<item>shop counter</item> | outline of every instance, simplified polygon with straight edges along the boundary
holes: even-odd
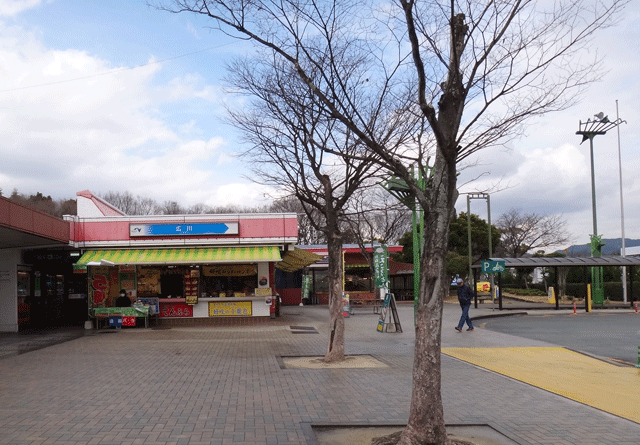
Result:
[[[245,296],[243,297],[220,297],[198,298],[198,304],[193,306],[193,317],[207,317],[260,316],[270,316],[270,305],[266,303],[266,297],[262,296]]]
[[[133,318],[134,320],[133,326],[135,326],[135,318],[145,318],[145,327],[148,327],[149,307],[147,306],[142,307],[104,307],[92,308],[90,313],[92,317],[96,319],[96,328],[99,328],[100,321],[104,320],[108,322],[111,317],[121,317],[120,325],[130,325],[124,321]]]

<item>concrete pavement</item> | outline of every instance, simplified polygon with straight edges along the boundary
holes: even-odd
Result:
[[[77,338],[64,342],[52,341],[50,347],[6,354],[0,360],[0,444],[297,444],[314,444],[311,424],[403,424],[408,417],[414,337],[412,305],[398,305],[403,333],[376,333],[377,315],[363,308],[347,319],[346,353],[372,356],[386,367],[337,369],[290,369],[283,366],[283,357],[323,356],[329,328],[326,306],[282,307],[283,316],[262,325],[239,327],[205,327],[77,332]],[[488,424],[518,444],[640,444],[640,424],[505,375],[509,362],[489,371],[484,364],[442,354],[442,391],[446,423],[459,425]],[[557,345],[484,330],[478,321],[474,332],[454,331],[460,312],[458,304],[444,305],[442,346],[463,351],[478,348],[543,348]],[[489,306],[471,310],[472,318],[499,315]],[[605,394],[617,381],[593,378]],[[11,335],[0,336],[0,345],[11,341]]]

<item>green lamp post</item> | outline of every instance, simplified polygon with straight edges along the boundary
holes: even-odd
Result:
[[[420,279],[420,260],[423,243],[424,223],[424,215],[423,210],[416,202],[415,196],[411,192],[405,181],[396,177],[392,177],[383,186],[395,197],[412,211],[413,271],[414,317],[417,313]],[[412,167],[412,173],[419,187],[423,190],[425,189],[425,181],[420,170],[416,176]]]

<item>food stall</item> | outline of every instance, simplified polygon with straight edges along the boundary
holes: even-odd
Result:
[[[148,318],[161,325],[212,324],[234,320],[244,322],[259,318],[270,318],[274,316],[274,267],[282,258],[283,253],[293,249],[297,236],[297,218],[295,214],[178,215],[154,216],[128,216],[111,209],[112,215],[83,216],[81,209],[88,210],[85,214],[95,215],[96,211],[86,201],[81,206],[81,199],[97,201],[96,196],[87,197],[79,194],[78,216],[68,217],[72,225],[72,241],[76,247],[83,249],[83,254],[75,266],[78,272],[86,272],[88,280],[89,316],[94,317],[130,312],[147,322]],[[129,299],[131,310],[118,310],[115,301],[122,290]]]

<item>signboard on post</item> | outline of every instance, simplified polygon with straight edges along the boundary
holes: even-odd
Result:
[[[383,333],[388,330],[389,325],[394,325],[395,331],[401,333],[402,329],[399,318],[395,299],[394,295],[390,293],[386,293],[383,303],[381,314],[376,328],[377,332]]]
[[[483,273],[490,274],[503,273],[506,269],[505,265],[505,261],[498,261],[486,260],[482,262],[481,269]]]
[[[343,317],[347,319],[350,315],[350,298],[348,293],[343,293],[342,301],[343,309]]]
[[[387,317],[387,311],[388,313],[391,298],[391,294],[387,293],[384,298],[381,312],[380,317],[378,321],[377,328],[376,327],[377,332],[383,333],[384,331],[385,322]]]
[[[373,257],[375,278],[375,285],[377,288],[388,289],[389,275],[388,251],[386,246],[382,245],[375,248],[373,253]]]

